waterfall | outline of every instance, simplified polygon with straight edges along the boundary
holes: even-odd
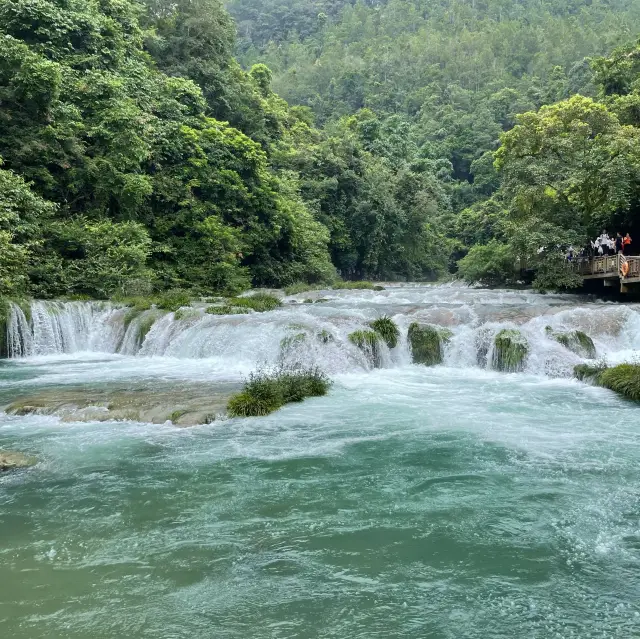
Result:
[[[300,297],[292,296],[282,308],[272,312],[222,316],[206,314],[204,305],[199,305],[179,315],[153,308],[144,312],[105,302],[33,301],[28,313],[11,303],[7,324],[8,357],[16,358],[79,353],[101,353],[135,357],[162,357],[217,360],[222,368],[249,370],[263,363],[276,363],[317,365],[330,374],[372,369],[375,362],[349,341],[349,333],[368,327],[369,322],[383,314],[391,316],[400,328],[401,337],[397,347],[391,351],[382,343],[375,364],[385,368],[405,366],[412,362],[406,335],[410,322],[429,323],[448,327],[453,334],[445,349],[444,365],[456,368],[491,368],[494,337],[503,329],[517,329],[527,341],[529,351],[524,372],[554,376],[570,376],[574,366],[584,360],[551,337],[547,327],[555,331],[583,330],[594,340],[598,355],[613,362],[633,359],[640,346],[640,314],[637,306],[590,303],[576,304],[575,298],[535,295],[530,293],[430,287],[395,287],[383,292],[361,292],[335,293],[332,298],[320,304],[301,303]]]

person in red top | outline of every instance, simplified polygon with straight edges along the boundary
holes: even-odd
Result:
[[[623,239],[623,254],[626,255],[630,255],[631,245],[632,240],[628,232],[625,236]]]

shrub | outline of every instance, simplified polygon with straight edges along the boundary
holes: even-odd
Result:
[[[332,383],[326,375],[317,368],[294,368],[288,369],[279,367],[274,369],[260,369],[256,372],[251,374],[244,384],[243,390],[235,395],[229,400],[227,408],[229,416],[236,417],[263,416],[271,413],[288,403],[303,401],[306,397],[316,397],[326,395]]]
[[[397,345],[400,332],[394,321],[388,316],[383,316],[369,323],[369,326],[380,335],[390,349],[395,348]]]
[[[458,273],[463,279],[472,284],[477,283],[492,286],[512,282],[515,278],[515,259],[512,247],[492,239],[487,245],[474,245],[466,256],[458,262]]]
[[[264,293],[259,293],[254,295],[245,297],[237,297],[229,299],[229,305],[234,307],[251,309],[257,312],[265,312],[270,311],[282,306],[280,299],[272,295]]]

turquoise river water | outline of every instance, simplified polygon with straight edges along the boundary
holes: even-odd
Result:
[[[588,299],[447,287],[396,287],[380,292],[318,292],[319,304],[298,304],[306,295],[286,299],[292,303],[272,313],[238,316],[160,317],[142,343],[120,309],[95,303],[34,303],[29,323],[17,313],[9,332],[19,356],[0,364],[0,405],[31,394],[101,389],[187,389],[191,384],[234,385],[259,363],[292,357],[320,365],[336,380],[328,396],[289,406],[264,419],[221,419],[189,428],[135,421],[70,421],[43,409],[31,414],[0,414],[0,447],[37,456],[35,468],[0,476],[0,636],[7,639],[216,638],[382,638],[479,639],[640,637],[640,407],[570,378],[570,370],[580,359],[546,336],[545,327],[586,330],[594,338],[599,356],[611,361],[632,361],[640,351],[640,306],[606,304]],[[455,332],[441,367],[412,366],[405,339],[384,357],[384,367],[374,370],[345,336],[383,312],[394,316],[404,333],[414,319],[448,326]],[[500,374],[476,357],[479,346],[503,326],[520,327],[531,349],[524,373]],[[301,343],[293,353],[281,340],[293,331],[313,336],[319,328],[333,333],[331,344]]]

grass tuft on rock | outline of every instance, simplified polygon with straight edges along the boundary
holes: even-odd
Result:
[[[280,299],[271,294],[263,293],[257,293],[257,294],[245,297],[240,297],[230,298],[228,301],[229,306],[254,310],[256,312],[266,312],[274,310],[282,306]]]
[[[377,333],[380,335],[390,349],[395,348],[397,345],[400,332],[394,321],[388,316],[383,316],[373,321],[368,325]]]
[[[409,326],[408,337],[414,363],[429,366],[437,365],[442,363],[444,358],[444,346],[450,339],[452,335],[451,331],[447,329],[430,325],[421,325],[415,322]]]
[[[520,331],[512,329],[502,329],[496,336],[494,340],[494,347],[492,365],[494,369],[505,372],[521,372],[524,368],[529,350],[528,343]]]
[[[317,367],[305,368],[285,368],[279,367],[272,369],[260,369],[249,376],[244,385],[243,390],[235,395],[229,400],[227,408],[230,417],[239,417],[262,416],[272,413],[288,403],[300,402],[309,397],[317,397],[326,395],[332,384],[331,380],[321,371]]]

